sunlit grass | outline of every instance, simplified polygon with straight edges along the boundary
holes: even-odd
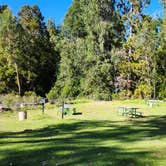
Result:
[[[45,113],[43,116],[41,109],[33,110],[28,110],[28,119],[24,121],[18,121],[18,113],[0,113],[0,165],[5,166],[9,165],[22,166],[33,166],[47,165],[51,166],[60,165],[86,165],[103,166],[108,165],[121,166],[165,166],[166,160],[166,103],[160,103],[160,105],[151,108],[141,100],[127,100],[125,101],[112,101],[108,102],[104,101],[96,101],[76,102],[72,107],[76,108],[77,112],[82,112],[82,115],[75,115],[65,116],[63,120],[61,119],[61,115],[57,113],[57,106],[48,104],[47,103]],[[140,107],[139,111],[143,112],[145,118],[132,118],[117,115],[117,108],[122,105]]]

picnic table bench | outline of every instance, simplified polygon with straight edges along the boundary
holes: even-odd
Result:
[[[66,115],[72,115],[76,113],[76,108],[71,108],[69,104],[64,104],[64,105],[58,108],[57,111],[57,115],[58,113],[62,113],[63,110],[63,114]]]
[[[125,106],[121,106],[119,107],[118,108],[118,114],[122,115],[123,116],[129,116],[133,118],[134,117],[143,117],[143,113],[136,110],[140,109],[137,107],[133,107],[129,106],[131,107]]]
[[[0,106],[0,112],[7,111],[11,111],[11,108],[7,107]]]
[[[152,107],[155,106],[159,106],[160,103],[165,101],[161,100],[145,100],[145,102],[146,102],[148,106]]]

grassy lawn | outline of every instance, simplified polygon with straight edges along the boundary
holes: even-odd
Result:
[[[79,103],[74,105],[78,112],[82,112],[82,115],[73,115],[67,116],[62,120],[60,115],[57,115],[56,109],[54,105],[47,105],[46,110],[44,115],[42,115],[41,110],[28,110],[28,119],[24,121],[18,121],[18,113],[0,113],[0,166],[62,166],[84,165],[87,166],[166,166],[166,103],[160,103],[160,105],[152,108],[146,105],[144,101],[132,100],[127,101],[115,101],[109,102],[91,101],[84,103]],[[140,108],[145,117],[132,119],[127,117],[119,116],[116,111],[118,106],[136,106]]]

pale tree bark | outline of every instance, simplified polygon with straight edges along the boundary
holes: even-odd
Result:
[[[19,95],[21,95],[21,85],[19,75],[18,66],[15,62],[15,65],[16,77],[17,82],[18,90]]]

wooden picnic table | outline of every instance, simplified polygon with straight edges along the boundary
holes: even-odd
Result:
[[[123,116],[138,117],[142,117],[142,112],[140,112],[136,111],[140,108],[133,106],[122,106],[118,107],[118,113],[122,115]]]

